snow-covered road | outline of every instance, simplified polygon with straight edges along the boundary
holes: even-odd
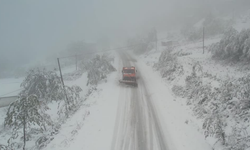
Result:
[[[84,104],[89,107],[83,107],[63,125],[61,131],[47,147],[46,149],[66,150],[71,149],[80,150],[84,149],[93,150],[202,150],[211,150],[211,146],[206,141],[202,132],[197,130],[196,126],[192,125],[192,114],[190,114],[188,107],[185,106],[185,102],[180,102],[176,101],[168,85],[160,76],[158,72],[153,71],[153,69],[145,64],[143,59],[139,57],[132,58],[131,55],[123,53],[115,58],[115,66],[117,71],[112,73],[108,78],[106,83],[101,83],[98,87],[99,91],[90,96]],[[134,65],[138,71],[138,87],[132,87],[127,85],[119,84],[118,80],[121,78],[121,70],[123,66],[129,66]],[[77,134],[72,137],[71,133],[77,126]],[[86,111],[90,113],[86,118],[82,119],[85,115]],[[76,124],[81,124],[80,128]],[[83,82],[84,87],[87,84]]]
[[[138,88],[125,85],[121,87],[120,92],[119,99],[119,103],[116,121],[116,127],[114,133],[113,141],[112,146],[112,150],[170,150],[166,141],[164,133],[162,129],[163,128],[157,113],[155,109],[154,104],[148,94],[147,89],[144,83],[143,75],[140,74],[140,70],[134,62],[137,61],[129,55],[122,53],[120,56],[122,60],[122,66],[118,67],[121,68],[124,66],[135,66],[137,69],[137,73],[139,77],[138,82]],[[118,72],[122,72],[119,69]]]

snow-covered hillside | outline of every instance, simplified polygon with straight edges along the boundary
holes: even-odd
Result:
[[[153,50],[145,54],[141,57],[148,66],[150,66],[162,76],[165,82],[175,96],[176,103],[189,106],[189,108],[184,108],[192,117],[187,117],[188,125],[195,127],[198,131],[206,137],[207,142],[215,149],[221,149],[225,148],[232,149],[249,149],[249,138],[250,126],[247,118],[250,113],[248,108],[249,98],[246,93],[249,93],[248,89],[249,85],[249,70],[243,58],[244,63],[227,60],[212,59],[214,54],[209,51],[211,46],[221,40],[223,36],[219,35],[205,38],[205,51],[203,55],[202,41],[196,41],[192,42],[188,41],[181,41],[179,45],[173,48],[166,47],[159,45],[158,46],[160,50]],[[249,27],[247,24],[249,20],[245,18],[245,21],[236,23],[237,30],[242,30]],[[243,43],[248,47],[250,46],[247,42]],[[237,49],[237,44],[235,44],[235,49]],[[217,49],[223,47],[216,47]],[[238,45],[240,47],[244,46]]]
[[[0,108],[1,117],[0,118],[0,149],[20,149],[26,144],[25,149],[41,149],[47,146],[52,141],[55,143],[59,141],[62,143],[57,144],[52,144],[52,149],[54,149],[55,145],[60,147],[63,142],[65,147],[77,134],[77,133],[83,125],[90,114],[94,114],[99,108],[89,107],[94,106],[104,88],[103,86],[107,86],[106,81],[116,81],[108,76],[111,72],[115,71],[112,65],[116,64],[111,58],[110,55],[102,55],[101,58],[98,54],[93,60],[80,65],[77,72],[74,66],[62,69],[63,72],[64,82],[66,86],[64,91],[68,94],[67,99],[69,104],[66,105],[61,99],[63,94],[59,76],[58,77],[59,72],[49,71],[45,69],[36,69],[28,71],[28,76],[23,79],[5,79],[1,80],[2,85],[6,84],[6,92],[2,87],[1,92],[9,94],[15,94],[15,96],[19,95],[16,101],[11,102],[9,106]],[[23,107],[17,109],[14,103],[18,103],[17,107],[19,107],[21,102],[27,93],[39,98],[38,109],[39,115],[35,120],[44,119],[39,113],[46,113],[45,118],[51,121],[46,126],[44,131],[39,128],[46,121],[33,121],[34,126],[27,122],[26,141],[24,145],[22,142],[23,134],[24,134],[20,128],[25,128],[22,124],[18,126],[14,126],[19,123],[18,116],[24,113]],[[37,107],[28,109],[26,113],[30,113],[26,119],[26,121],[33,117],[34,112],[30,111]],[[14,89],[18,87],[21,89],[10,93],[9,91]],[[113,105],[103,101],[104,105]],[[29,103],[23,104],[24,106],[32,102],[29,99]],[[103,92],[109,96],[110,90],[109,92]],[[117,77],[114,73],[110,76]],[[96,84],[100,84],[98,88]],[[6,117],[11,115],[14,117]],[[116,119],[110,119],[114,121]],[[13,118],[18,118],[14,120]]]

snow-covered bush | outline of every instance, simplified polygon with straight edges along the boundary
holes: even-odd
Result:
[[[250,75],[242,78],[234,80],[231,79],[224,82],[218,90],[215,100],[210,103],[210,108],[212,108],[209,114],[204,122],[203,127],[206,130],[205,135],[208,136],[214,136],[218,138],[227,148],[232,149],[245,149],[250,148],[250,138],[249,133],[250,127],[250,119],[249,121],[250,113],[250,98],[249,94],[250,90]]]
[[[53,138],[49,136],[43,135],[45,136],[40,137],[35,143],[36,147],[36,149],[40,149],[39,150],[46,147],[48,145],[46,144],[50,144],[48,143],[53,140]]]
[[[168,80],[174,80],[176,76],[181,75],[183,72],[183,66],[178,63],[177,56],[172,54],[172,50],[168,49],[164,51],[160,54],[159,61],[153,66],[158,70],[160,70],[160,72],[163,78],[166,78]]]
[[[194,64],[192,75],[186,77],[186,83],[185,87],[177,86],[173,86],[172,90],[176,95],[188,98],[187,102],[191,107],[196,117],[203,120],[203,126],[205,138],[211,136],[217,138],[220,144],[221,144],[228,149],[240,150],[244,150],[250,148],[250,134],[249,136],[250,127],[250,75],[237,79],[230,79],[223,81],[218,80],[222,84],[217,88],[213,87],[209,84],[203,82],[204,78],[211,77],[206,74],[202,72],[202,68],[198,64]]]
[[[87,85],[97,85],[99,81],[106,79],[108,74],[112,72],[117,70],[112,66],[111,61],[111,60],[108,56],[104,55],[100,56],[101,55],[96,55],[96,57],[91,60],[86,66],[86,70],[88,70],[88,73],[87,78],[88,76],[88,81]]]
[[[80,92],[83,90],[78,86],[73,86],[71,87],[65,86],[65,89],[67,97],[67,101],[63,102],[62,101],[59,105],[61,106],[58,112],[58,113],[60,117],[60,118],[64,118],[64,116],[68,117],[68,116],[73,114],[74,112],[78,110],[81,105],[80,103],[81,103],[83,99],[80,98]]]
[[[216,59],[225,59],[237,62],[240,61],[249,61],[250,59],[250,50],[249,52],[250,46],[250,29],[244,30],[242,30],[239,34],[235,29],[231,29],[227,31],[221,41],[217,43],[212,45],[209,50],[212,54],[212,57]]]

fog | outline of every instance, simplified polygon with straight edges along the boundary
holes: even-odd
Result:
[[[129,37],[144,32],[151,28],[155,28],[158,32],[170,30],[182,27],[185,23],[192,23],[200,19],[211,12],[223,15],[234,12],[237,12],[250,6],[248,0],[170,0],[126,0],[122,1],[112,0],[51,0],[39,0],[41,1],[25,0],[21,1],[17,0],[12,1],[2,0],[0,3],[0,65],[1,72],[4,68],[14,68],[26,64],[33,63],[46,57],[51,54],[65,50],[68,45],[73,42],[78,41],[94,42],[104,38],[109,41],[112,46],[125,40]]]

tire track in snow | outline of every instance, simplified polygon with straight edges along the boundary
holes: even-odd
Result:
[[[116,127],[114,131],[114,136],[112,145],[111,150],[168,150],[165,137],[157,114],[151,99],[143,80],[143,76],[138,75],[141,77],[138,81],[138,88],[130,87],[132,86],[121,85],[118,110],[117,113]],[[123,53],[120,55],[122,62],[120,66],[119,71],[124,66],[130,66],[131,64],[136,67],[138,71],[137,74],[140,74],[139,70],[134,63],[129,61],[134,59],[127,55]]]

